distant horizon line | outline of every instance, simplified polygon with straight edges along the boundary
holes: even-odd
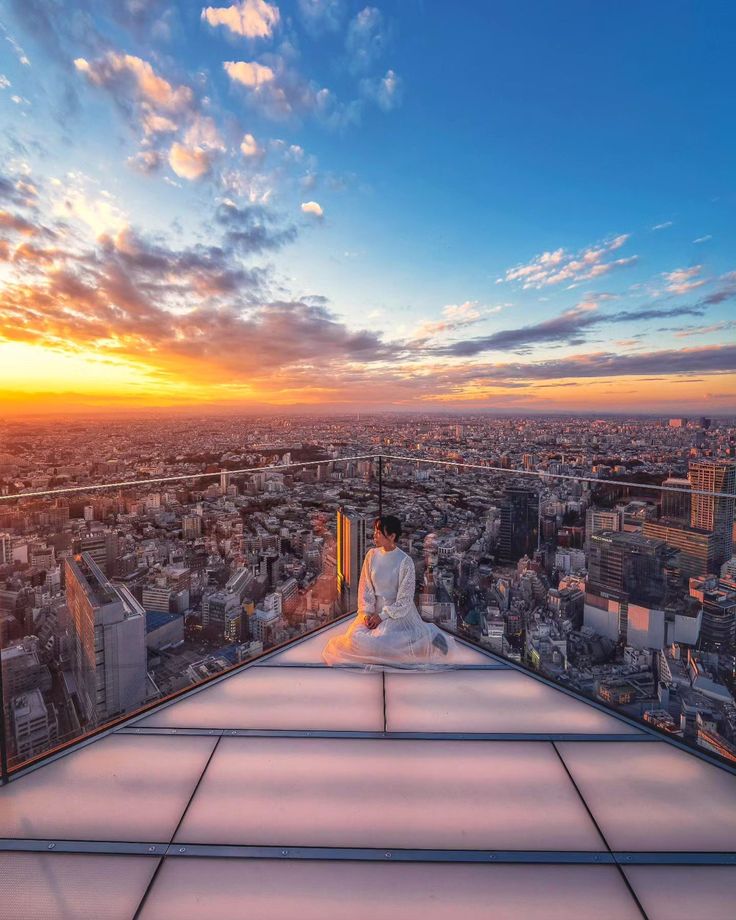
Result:
[[[708,413],[684,410],[677,413],[665,411],[600,411],[567,409],[563,410],[460,409],[394,408],[347,410],[343,409],[288,407],[281,409],[273,407],[246,410],[214,404],[199,407],[153,406],[130,408],[88,408],[75,410],[20,413],[4,416],[3,425],[22,425],[27,421],[66,421],[70,419],[134,419],[138,417],[163,416],[182,418],[224,417],[229,415],[235,418],[259,419],[286,416],[293,418],[316,417],[340,419],[355,419],[359,417],[393,417],[476,418],[480,417],[535,418],[643,419],[706,418],[723,422],[736,422],[736,409]]]

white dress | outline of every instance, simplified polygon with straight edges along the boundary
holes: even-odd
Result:
[[[404,551],[397,547],[389,551],[376,547],[366,553],[361,572],[358,590],[358,612],[345,633],[329,639],[322,653],[323,660],[329,665],[362,665],[368,669],[383,669],[388,668],[425,670],[451,666],[457,652],[457,642],[433,623],[424,622],[414,603],[416,577],[413,560]],[[371,630],[365,624],[366,616],[378,613],[382,623]]]

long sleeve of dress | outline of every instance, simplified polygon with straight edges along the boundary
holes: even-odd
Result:
[[[402,561],[399,576],[399,585],[395,602],[389,605],[384,605],[378,616],[383,620],[388,618],[399,619],[408,614],[413,603],[416,581],[416,573],[411,558],[407,556]]]
[[[364,558],[358,585],[358,611],[363,613],[372,614],[375,612],[376,602],[376,595],[373,588],[370,573],[370,557],[372,550],[368,550]]]

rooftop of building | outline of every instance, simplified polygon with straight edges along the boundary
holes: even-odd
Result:
[[[731,918],[736,891],[736,778],[734,772],[641,725],[575,695],[463,641],[461,661],[453,668],[428,674],[324,667],[320,652],[329,635],[345,629],[344,620],[258,658],[20,774],[0,790],[0,905],[8,905],[14,920],[44,916],[84,918],[186,918],[248,914],[262,918],[398,918],[586,918],[602,920],[688,917]]]

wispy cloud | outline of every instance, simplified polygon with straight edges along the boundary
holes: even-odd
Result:
[[[503,305],[498,305],[490,307],[482,306],[479,301],[466,301],[460,304],[448,304],[442,310],[442,320],[427,320],[419,324],[412,333],[411,338],[415,343],[423,343],[439,336],[445,337],[454,334],[457,330],[469,327],[483,321],[492,315],[501,312]]]
[[[334,32],[339,29],[346,15],[346,9],[344,0],[298,0],[298,8],[307,29],[313,35],[319,35],[323,32]]]
[[[652,375],[657,376],[669,376],[673,374],[713,374],[736,371],[736,345],[727,345],[675,350],[662,350],[644,353],[628,354],[615,354],[607,352],[573,356],[559,360],[524,363],[494,364],[485,368],[477,365],[462,372],[466,379],[501,380],[514,379],[534,380]]]
[[[629,238],[629,234],[622,234],[603,243],[589,247],[574,254],[568,252],[563,248],[542,253],[527,263],[508,269],[502,278],[497,279],[497,283],[508,282],[521,282],[524,289],[539,289],[564,282],[574,283],[599,277],[619,268],[634,264],[638,259],[637,255],[606,261],[608,257],[623,246]]]
[[[689,268],[682,268],[669,272],[663,274],[666,284],[666,290],[671,293],[680,294],[685,294],[702,286],[707,282],[703,279],[697,279],[702,269],[703,265],[696,265]]]
[[[712,234],[707,234],[693,240],[693,243],[700,244],[708,241],[712,239]]]
[[[388,70],[384,77],[375,79],[365,78],[360,83],[361,92],[365,97],[374,101],[383,111],[390,111],[401,104],[403,92],[403,84],[401,78],[392,70]]]
[[[690,327],[683,328],[675,331],[675,336],[681,338],[709,334],[726,330],[730,330],[736,328],[736,321],[723,321],[706,326]]]
[[[377,7],[366,6],[352,19],[349,25],[346,38],[346,48],[348,56],[348,67],[355,73],[364,73],[370,70],[384,54],[386,48],[387,38],[383,15]]]
[[[438,354],[468,357],[489,351],[526,350],[534,345],[557,343],[572,345],[581,343],[587,330],[603,324],[630,323],[668,317],[688,315],[701,316],[705,307],[687,307],[666,309],[648,308],[612,313],[600,312],[595,301],[584,301],[577,306],[557,316],[539,323],[497,332],[489,336],[460,341],[433,349]]]
[[[658,231],[669,228],[669,227],[673,226],[673,221],[669,220],[652,226],[652,231]]]

